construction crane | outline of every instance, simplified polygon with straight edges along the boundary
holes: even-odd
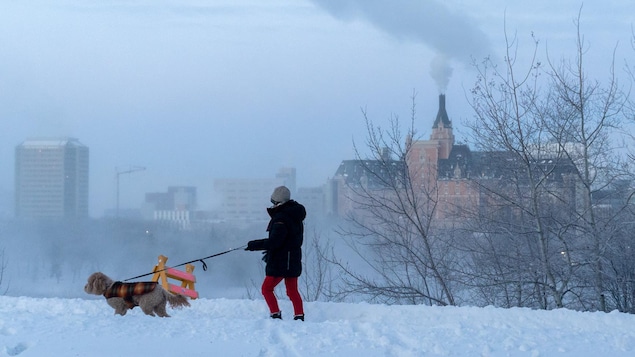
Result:
[[[134,172],[141,171],[145,170],[146,168],[145,167],[137,166],[133,166],[123,170],[116,168],[116,218],[119,218],[120,198],[120,176],[124,174],[130,174]]]

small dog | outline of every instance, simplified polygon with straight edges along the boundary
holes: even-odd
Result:
[[[174,294],[165,290],[161,285],[156,282],[128,283],[116,282],[101,272],[97,272],[90,275],[84,289],[87,294],[102,295],[106,298],[108,305],[115,309],[115,313],[124,316],[129,309],[139,306],[144,313],[151,316],[170,317],[166,311],[166,304],[169,303],[171,308],[180,308],[184,306],[190,306],[186,296],[179,294]]]

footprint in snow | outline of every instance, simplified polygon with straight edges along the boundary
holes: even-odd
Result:
[[[10,356],[16,356],[20,354],[26,350],[28,346],[24,343],[18,343],[16,346],[12,347],[5,346],[5,350],[6,354]]]

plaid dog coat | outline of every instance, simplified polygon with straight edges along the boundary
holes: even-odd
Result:
[[[133,300],[133,296],[143,295],[147,293],[151,292],[155,289],[159,282],[141,282],[125,283],[117,281],[110,286],[103,295],[106,299],[115,297],[122,298],[126,303],[130,309],[138,305]]]

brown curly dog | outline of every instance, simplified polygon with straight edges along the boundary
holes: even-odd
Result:
[[[128,310],[133,308],[138,305],[144,313],[151,316],[170,317],[166,311],[166,304],[169,303],[171,308],[180,308],[184,306],[191,306],[185,295],[175,294],[167,291],[160,285],[156,282],[128,283],[116,282],[101,272],[97,272],[90,275],[84,289],[87,294],[102,295],[106,298],[108,305],[115,309],[115,314],[125,315]]]

